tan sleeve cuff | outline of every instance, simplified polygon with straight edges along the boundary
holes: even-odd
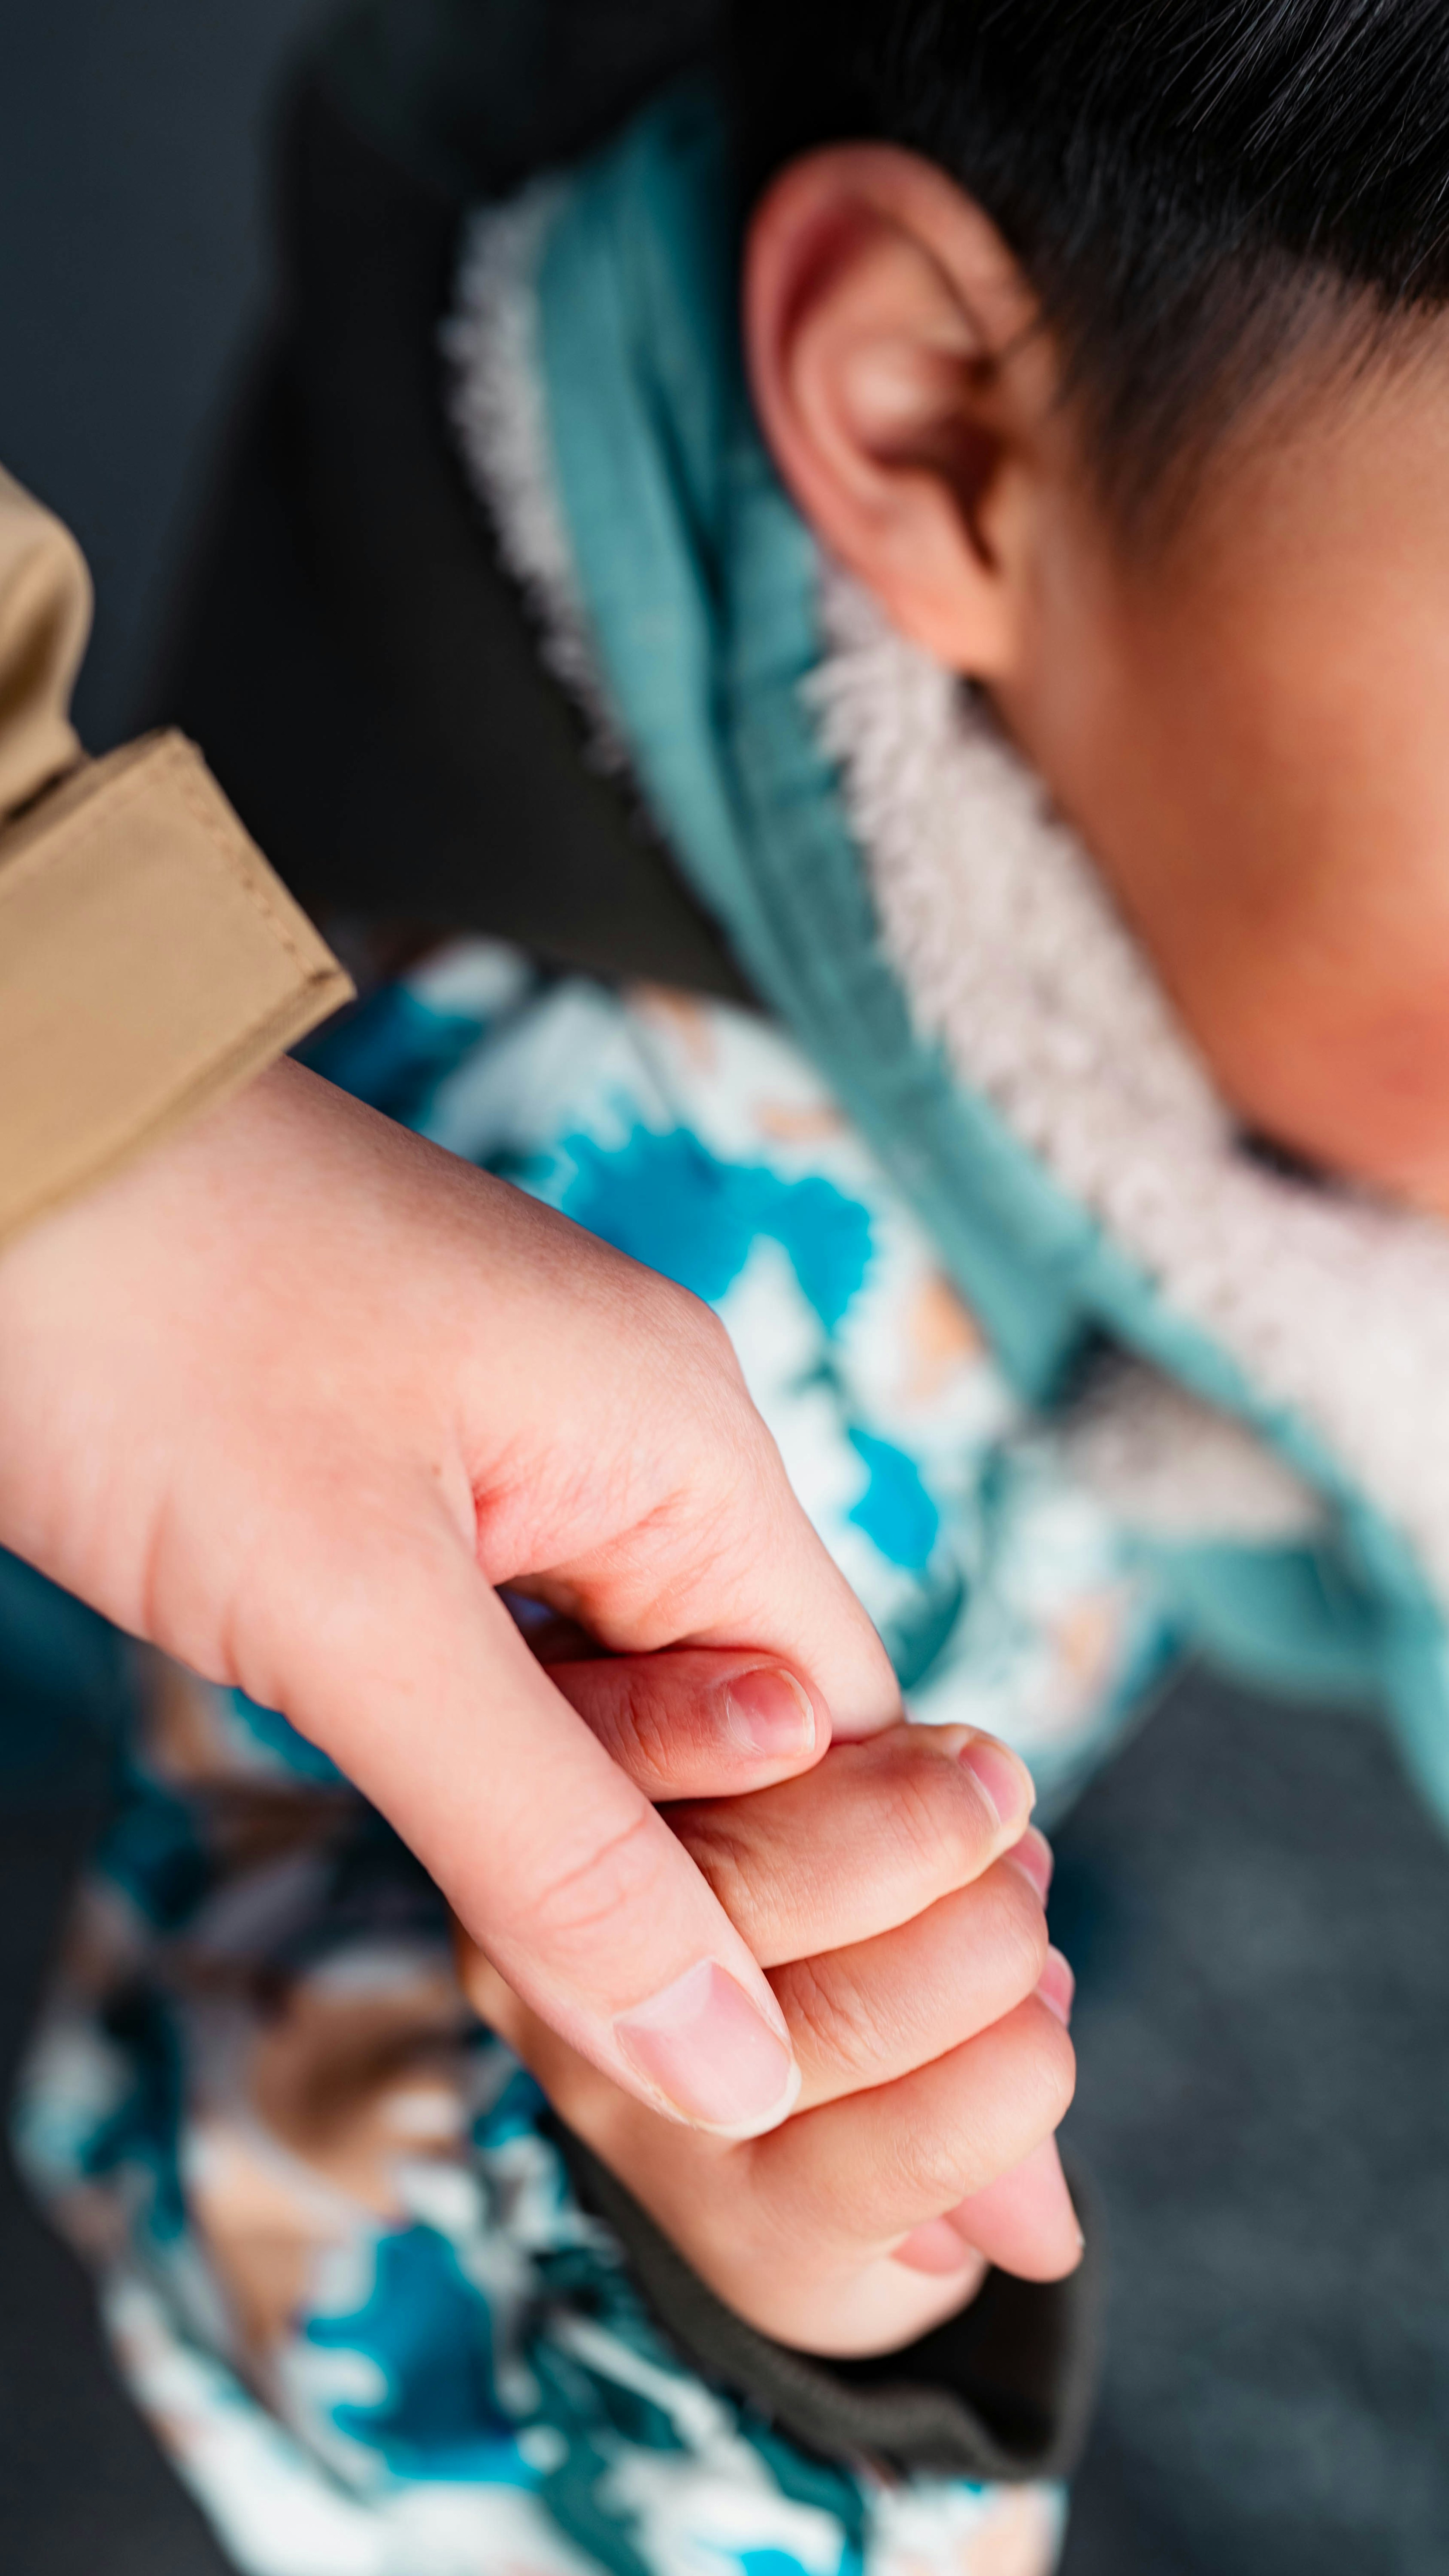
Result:
[[[190,742],[168,732],[78,769],[0,834],[0,1241],[204,1108],[232,1092],[351,996],[350,980],[248,837]]]

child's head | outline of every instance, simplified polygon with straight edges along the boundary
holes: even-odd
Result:
[[[1245,1120],[1324,1163],[1449,1206],[1449,22],[1441,0],[746,0],[736,13],[744,148],[762,185],[748,250],[747,329],[757,399],[779,465],[818,532],[913,637],[978,681],[1089,845]]]

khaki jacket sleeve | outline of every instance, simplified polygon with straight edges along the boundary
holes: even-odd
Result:
[[[90,593],[84,562],[64,527],[0,470],[0,1240],[246,1081],[351,995],[347,976],[250,840],[193,747],[179,733],[156,734],[96,762],[85,759],[68,718],[69,695],[89,627]]]

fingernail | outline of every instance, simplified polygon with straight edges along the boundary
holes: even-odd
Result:
[[[816,1742],[816,1717],[808,1694],[793,1676],[782,1669],[761,1667],[737,1676],[725,1688],[725,1720],[728,1733],[749,1752],[777,1759],[812,1751]]]
[[[615,2034],[625,2058],[685,2121],[726,2135],[751,2136],[772,2127],[787,2114],[800,2090],[800,2073],[784,2041],[772,2030],[742,1986],[718,1963],[706,1960],[615,2022]]]
[[[971,1774],[1001,1825],[1010,1825],[1018,1820],[1024,1825],[1035,1802],[1035,1789],[1025,1765],[1004,1746],[991,1737],[975,1736],[963,1747],[958,1759]]]
[[[1049,1948],[1046,1961],[1036,1989],[1038,1997],[1065,2027],[1069,2027],[1075,1990],[1075,1979],[1072,1969],[1063,1954],[1053,1946]]]
[[[1054,1856],[1047,1838],[1036,1827],[1028,1827],[1020,1839],[1004,1857],[1012,1863],[1027,1877],[1042,1904],[1046,1903],[1054,1872]]]

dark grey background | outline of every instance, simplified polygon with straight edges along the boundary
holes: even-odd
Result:
[[[123,736],[197,497],[210,432],[263,290],[262,134],[269,91],[293,44],[334,12],[335,0],[6,0],[0,11],[0,459],[69,521],[87,550],[98,591],[95,638],[79,690],[79,716],[89,746],[100,751]]]
[[[1103,2191],[1115,2269],[1106,2397],[1079,2494],[1067,2576],[1443,2576],[1449,2562],[1449,1853],[1411,1801],[1376,1730],[1344,1716],[1269,1709],[1195,1682],[1142,1736],[1060,1835],[1056,1930],[1080,1972],[1081,2095],[1070,2126]],[[291,44],[322,12],[307,0],[54,0],[22,10],[11,0],[0,56],[0,457],[77,528],[96,572],[100,611],[79,708],[93,748],[119,738],[141,690],[236,367],[263,303],[261,142],[268,92]],[[5,2177],[0,2194],[0,2562],[10,2576],[217,2576],[223,2562],[108,2377],[81,2278]],[[105,1759],[83,1716],[100,1667],[79,1666],[64,1700],[0,1707],[0,2075],[13,2064],[68,1882],[102,1806]]]

